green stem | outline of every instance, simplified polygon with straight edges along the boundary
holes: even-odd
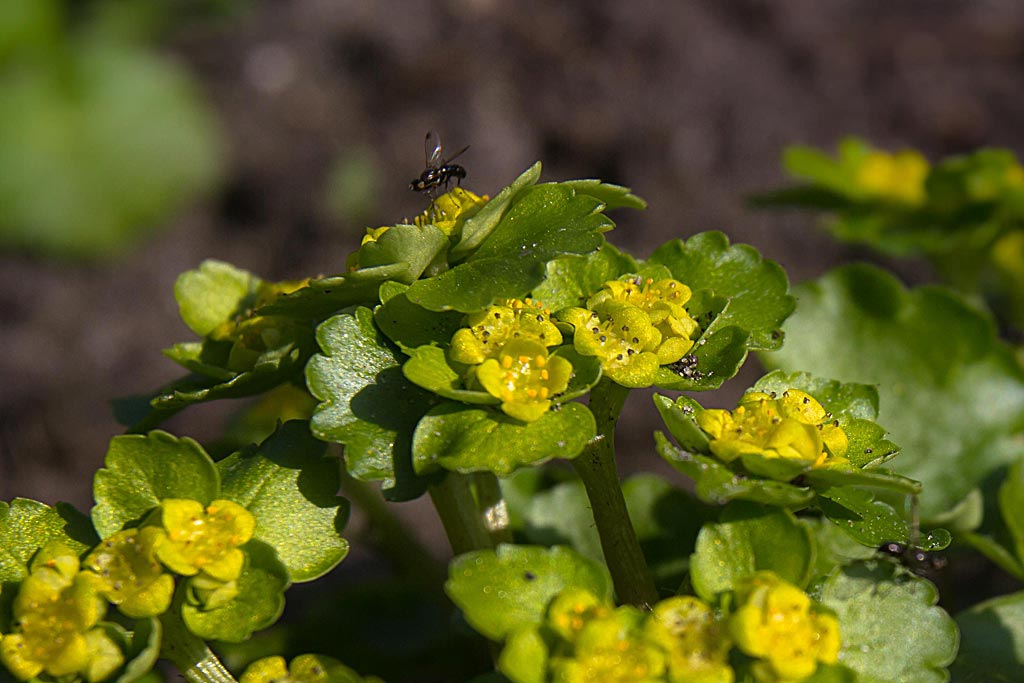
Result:
[[[610,571],[618,598],[621,602],[647,608],[658,600],[657,592],[629,515],[623,495],[614,457],[614,428],[629,390],[604,378],[591,392],[589,406],[597,422],[597,436],[572,462],[584,485],[590,502],[605,559]]]
[[[449,539],[453,552],[457,555],[473,550],[491,548],[495,545],[483,516],[479,510],[470,485],[470,476],[448,471],[441,483],[429,487],[429,493]]]
[[[435,589],[443,583],[447,575],[444,568],[394,514],[375,488],[350,476],[342,465],[341,469],[341,489],[345,496],[367,516],[374,536],[374,544],[402,577],[409,581]]]
[[[189,631],[181,619],[179,610],[173,608],[162,615],[160,619],[163,629],[161,645],[161,656],[172,663],[189,683],[237,683],[236,680],[203,640]]]
[[[492,472],[476,472],[471,475],[476,495],[478,509],[483,516],[485,524],[494,543],[511,543],[513,540],[508,511],[497,477]]]

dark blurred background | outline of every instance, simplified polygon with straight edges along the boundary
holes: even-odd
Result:
[[[406,187],[423,168],[422,140],[428,129],[440,133],[449,151],[472,145],[458,161],[468,169],[467,188],[493,194],[538,158],[548,180],[593,177],[630,186],[651,204],[646,212],[618,212],[611,241],[641,257],[666,239],[718,228],[784,265],[794,282],[817,276],[836,263],[871,254],[833,243],[806,215],[747,211],[743,197],[784,183],[778,156],[788,143],[831,147],[842,135],[857,134],[882,147],[917,147],[933,158],[989,145],[1024,151],[1024,4],[997,0],[766,0],[518,2],[491,0],[208,0],[99,1],[7,0],[0,8],[0,473],[0,494],[90,506],[92,477],[118,427],[109,408],[111,398],[147,391],[184,374],[158,350],[193,336],[179,320],[172,290],[176,276],[212,256],[273,280],[339,272],[365,227],[392,223],[425,209],[425,200]],[[234,406],[214,404],[188,410],[167,426],[176,433],[211,439]],[[629,408],[644,415],[625,435],[626,454],[648,448],[656,423],[646,397],[638,396]],[[751,367],[711,404],[728,404],[759,372]],[[929,276],[920,266],[891,263],[910,281]]]

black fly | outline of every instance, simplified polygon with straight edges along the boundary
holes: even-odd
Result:
[[[442,159],[442,146],[440,138],[435,132],[431,131],[426,134],[425,143],[425,168],[419,177],[411,181],[409,186],[411,190],[424,193],[433,200],[442,188],[446,190],[451,180],[455,179],[457,186],[466,175],[466,171],[461,165],[450,163],[468,149],[468,145],[446,159]]]

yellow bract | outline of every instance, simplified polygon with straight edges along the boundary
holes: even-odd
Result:
[[[476,370],[476,379],[487,392],[502,401],[501,408],[506,414],[526,422],[535,421],[550,409],[553,396],[565,391],[574,370],[570,362],[559,356],[549,356],[546,347],[541,343],[527,339],[516,339],[503,345],[497,358],[491,358],[483,362]]]
[[[662,647],[668,655],[669,679],[670,683],[732,683],[736,676],[727,662],[731,642],[710,606],[694,596],[676,596],[659,602],[653,609],[645,625],[645,636]]]
[[[455,234],[460,223],[477,212],[489,199],[488,195],[480,196],[460,187],[456,187],[436,198],[424,213],[414,218],[413,223],[418,226],[431,224],[438,228],[447,236],[451,237]]]
[[[758,392],[746,393],[734,411],[710,409],[699,412],[695,418],[699,426],[711,436],[710,449],[720,459],[729,462],[745,454],[756,454],[770,458],[785,458],[807,461],[815,467],[848,465],[845,455],[848,447],[848,438],[838,424],[816,399],[800,390],[789,389],[780,396]]]
[[[919,205],[925,201],[925,184],[930,168],[926,159],[916,151],[906,150],[892,154],[877,150],[873,150],[862,160],[855,174],[855,183],[863,191],[872,196],[904,204]]]
[[[54,676],[80,674],[90,681],[98,681],[111,675],[123,663],[123,653],[97,624],[105,613],[106,603],[100,595],[102,584],[100,578],[91,572],[80,572],[77,555],[62,546],[47,546],[33,563],[29,576],[22,582],[13,606],[13,614],[17,629],[14,633],[5,634],[0,641],[0,659],[17,679],[26,680],[44,673]]]
[[[576,638],[573,657],[556,657],[552,659],[552,680],[556,683],[651,683],[664,681],[666,663],[664,654],[657,646],[647,642],[637,628],[644,615],[631,607],[621,607],[607,617],[594,619],[585,623]]]
[[[121,612],[130,617],[139,618],[158,615],[166,611],[170,604],[174,588],[174,581],[156,558],[156,545],[164,538],[161,530],[155,527],[144,527],[140,529],[127,529],[116,533],[106,539],[89,554],[84,564],[102,579],[101,593],[112,603],[118,606]]]
[[[761,660],[752,668],[758,680],[775,683],[800,681],[814,674],[819,663],[831,663],[836,662],[841,645],[838,620],[834,616],[816,610],[804,592],[770,572],[757,572],[737,593],[739,607],[730,618],[729,629],[737,646],[747,654]]]
[[[452,337],[449,356],[453,362],[474,365],[496,357],[504,344],[517,339],[533,340],[546,347],[556,346],[562,343],[561,333],[550,319],[550,312],[539,302],[528,298],[524,300],[515,299],[491,306],[480,312],[469,314],[466,319],[466,327],[459,329]]]
[[[188,577],[202,573],[218,581],[228,582],[238,578],[243,570],[244,554],[238,547],[249,541],[255,529],[255,519],[245,508],[228,500],[215,500],[205,508],[198,501],[185,499],[164,499],[161,504],[164,538],[156,547],[157,557],[174,572]]]
[[[560,636],[569,642],[573,642],[586,623],[593,619],[606,617],[611,611],[610,606],[585,589],[575,588],[569,588],[562,591],[551,603],[548,608],[547,617],[548,625]]]

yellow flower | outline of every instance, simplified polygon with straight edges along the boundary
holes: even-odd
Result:
[[[874,197],[908,205],[921,205],[925,199],[925,182],[930,169],[928,162],[921,154],[913,150],[905,150],[892,154],[877,150],[872,150],[864,157],[856,171],[855,178],[856,185],[867,194]]]
[[[644,615],[634,608],[620,607],[607,617],[593,619],[584,624],[576,638],[573,656],[553,657],[551,662],[552,682],[559,683],[651,683],[664,681],[666,666],[665,657],[660,648],[646,641],[638,629]]]
[[[228,500],[216,500],[204,509],[198,501],[183,499],[166,499],[161,502],[164,539],[156,545],[156,556],[169,568],[180,575],[191,576],[201,573],[218,581],[229,582],[240,577],[244,564],[244,553],[237,548],[249,541],[255,529],[255,519],[245,508]]]
[[[526,422],[535,421],[548,411],[552,402],[552,397],[565,391],[574,370],[571,362],[559,356],[549,356],[546,347],[541,343],[528,339],[516,339],[503,345],[497,358],[491,358],[483,362],[476,370],[475,379],[489,393],[502,401],[501,408],[507,415]]]
[[[582,355],[595,356],[601,361],[603,373],[617,383],[630,388],[643,388],[654,383],[659,366],[679,361],[693,343],[676,336],[666,340],[643,309],[632,305],[613,301],[606,301],[598,304],[594,310],[570,308],[560,314],[561,319],[575,326],[573,341],[575,349]]]
[[[605,301],[615,301],[635,306],[647,313],[652,323],[665,340],[679,338],[689,343],[682,349],[683,354],[692,346],[691,340],[700,329],[698,324],[689,315],[684,306],[690,300],[692,293],[689,287],[679,281],[669,278],[656,281],[650,278],[644,279],[638,276],[633,276],[623,280],[606,281],[602,290],[588,300],[588,308],[593,309]]]
[[[103,541],[86,558],[85,565],[102,579],[101,592],[110,602],[118,606],[121,612],[127,616],[137,618],[159,615],[169,607],[174,589],[174,581],[157,559],[155,549],[164,536],[161,530],[155,527],[144,527],[140,529],[127,529],[116,533]]]
[[[659,602],[653,609],[645,624],[644,633],[648,640],[661,646],[668,655],[669,679],[670,683],[733,683],[735,676],[727,661],[730,642],[723,626],[716,618],[712,608],[697,598],[690,596],[676,596]]]
[[[836,662],[841,644],[838,620],[833,616],[815,609],[809,597],[804,592],[770,572],[758,572],[737,591],[738,608],[729,619],[729,630],[737,646],[746,654],[760,659],[753,668],[756,679],[775,683],[800,681],[814,674],[819,663],[831,663]]]
[[[597,597],[587,590],[579,588],[569,588],[564,590],[553,599],[548,608],[547,615],[547,623],[557,634],[567,641],[573,642],[586,623],[591,620],[608,616],[612,609]]]
[[[562,343],[561,333],[550,318],[550,312],[539,302],[528,298],[524,300],[515,299],[491,306],[482,311],[470,314],[466,318],[466,327],[460,329],[453,335],[449,355],[452,361],[474,366],[497,356],[503,345],[515,339],[527,339],[536,341],[547,347],[556,346]]]
[[[294,658],[289,666],[286,666],[284,658],[279,656],[265,657],[250,663],[239,679],[239,683],[328,683],[332,681],[339,683],[380,683],[376,677],[362,678],[355,672],[331,658],[317,655],[305,654]]]
[[[720,459],[728,463],[744,454],[756,454],[768,458],[783,458],[806,461],[815,467],[847,465],[849,461],[845,457],[848,446],[848,438],[837,422],[813,397],[798,389],[789,389],[780,396],[754,392],[746,393],[734,411],[711,409],[699,412],[695,418],[699,426],[711,436],[710,449]]]
[[[0,659],[18,680],[27,680],[44,673],[54,676],[80,674],[90,681],[98,681],[111,675],[123,662],[123,653],[98,624],[107,607],[100,594],[102,583],[99,577],[91,572],[80,572],[77,556],[71,551],[59,545],[45,547],[33,562],[29,576],[22,582],[13,606],[15,632],[4,635],[0,641]]]
[[[413,223],[421,227],[427,224],[431,224],[440,229],[445,235],[452,237],[464,221],[482,208],[488,201],[488,196],[479,196],[460,187],[456,187],[435,199],[424,213],[414,218]]]

